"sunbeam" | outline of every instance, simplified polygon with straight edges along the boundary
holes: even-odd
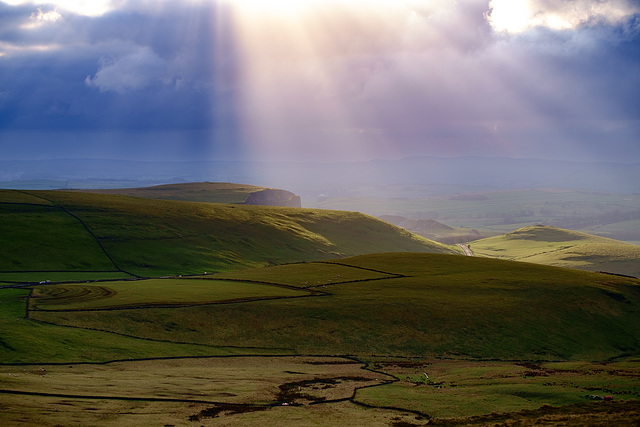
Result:
[[[386,141],[383,133],[366,119],[368,88],[391,64],[380,55],[386,53],[416,50],[411,32],[421,31],[420,24],[424,25],[432,14],[439,10],[437,1],[366,2],[360,1],[343,2],[310,0],[301,2],[259,2],[252,0],[234,0],[229,2],[231,9],[233,37],[240,48],[241,56],[240,74],[243,129],[252,153],[259,159],[277,158],[348,159],[367,159],[367,152],[385,152],[393,157],[393,145]]]

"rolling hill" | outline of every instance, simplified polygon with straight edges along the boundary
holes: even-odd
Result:
[[[611,273],[635,276],[640,276],[640,246],[611,239],[549,226],[538,225],[521,228],[506,234],[475,241],[469,244],[475,255],[514,260],[593,271],[602,271]]]
[[[65,285],[37,285],[29,300],[29,318],[56,324],[116,333],[148,340],[195,344],[224,348],[243,348],[289,354],[316,354],[400,357],[425,357],[506,360],[604,360],[636,354],[640,351],[640,283],[637,279],[519,262],[438,254],[385,253],[358,256],[334,261],[302,263],[204,276],[199,278],[144,281]],[[13,348],[21,345],[11,340]]]
[[[127,276],[154,276],[222,271],[247,267],[336,258],[358,254],[388,251],[406,251],[455,253],[454,249],[428,240],[369,216],[357,213],[306,209],[159,200],[117,195],[53,191],[0,191],[1,234],[0,281],[83,280],[89,273],[103,278]]]

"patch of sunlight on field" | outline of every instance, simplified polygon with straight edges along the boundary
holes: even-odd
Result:
[[[366,408],[347,401],[309,406],[288,406],[260,407],[171,402],[70,399],[53,397],[29,396],[29,405],[25,405],[25,397],[20,395],[4,395],[2,399],[3,409],[0,413],[0,422],[4,425],[23,425],[47,427],[53,427],[65,425],[97,425],[105,427],[138,426],[199,426],[203,425],[280,427],[285,426],[307,427],[328,426],[355,426],[386,427],[403,422],[408,426],[418,426],[427,425],[428,419],[410,413],[379,408]]]
[[[616,399],[639,399],[640,387],[636,379],[640,371],[640,362],[631,360],[606,365],[586,362],[557,362],[541,364],[529,363],[432,360],[419,363],[376,362],[375,368],[400,378],[398,382],[371,389],[359,390],[357,397],[358,401],[378,406],[398,406],[427,413],[434,417],[467,417],[493,413],[517,412],[526,409],[537,409],[545,405],[557,406],[586,403],[593,400],[594,395],[611,395]]]
[[[351,396],[354,386],[377,384],[389,378],[384,375],[364,370],[362,364],[349,359],[328,357],[261,357],[239,356],[233,357],[178,358],[112,362],[103,364],[65,365],[0,366],[0,374],[3,378],[2,388],[6,390],[64,394],[71,393],[76,396],[96,397],[165,398],[212,402],[267,404],[282,401],[281,384],[300,383],[294,387],[316,396],[304,398],[297,392],[288,396],[286,401],[337,399]],[[342,379],[329,386],[325,379]],[[317,380],[321,387],[312,387],[313,379]]]
[[[43,425],[66,425],[73,423],[83,425],[160,425],[170,423],[181,425],[195,422],[206,423],[215,418],[216,425],[247,425],[254,422],[264,426],[336,424],[357,425],[390,425],[392,420],[407,422],[419,418],[423,425],[428,420],[403,411],[361,407],[347,401],[357,388],[379,385],[391,379],[386,375],[363,369],[363,364],[354,360],[338,357],[222,357],[205,358],[161,359],[100,364],[0,366],[0,375],[3,379],[1,422],[10,424],[18,419],[28,423]],[[25,394],[29,396],[29,406],[24,408]],[[324,401],[346,400],[327,405]]]
[[[184,279],[151,279],[115,282],[105,282],[98,284],[68,284],[36,287],[31,296],[31,310],[84,310],[130,308],[142,308],[152,306],[172,306],[199,305],[215,303],[304,296],[307,292],[280,286],[235,281]]]

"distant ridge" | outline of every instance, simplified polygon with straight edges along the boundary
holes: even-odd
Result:
[[[507,234],[474,241],[470,245],[473,252],[477,255],[521,261],[593,271],[597,271],[636,277],[640,276],[640,246],[590,234],[543,225],[536,225],[521,228]]]
[[[242,203],[252,205],[293,207],[301,207],[300,197],[289,191],[250,185],[227,183],[201,182],[199,183],[188,183],[170,184],[147,187],[133,188],[73,190],[73,191],[88,192],[103,194],[124,195],[164,200],[171,200],[220,203]]]

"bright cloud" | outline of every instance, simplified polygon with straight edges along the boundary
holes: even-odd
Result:
[[[37,8],[37,12],[33,12],[30,18],[32,22],[36,25],[41,24],[54,23],[63,17],[57,10],[44,11],[40,8]]]
[[[491,11],[487,14],[489,22],[496,31],[505,31],[511,33],[519,33],[534,27],[545,27],[555,30],[562,30],[575,28],[581,25],[596,23],[617,24],[640,12],[640,7],[637,3],[626,0],[603,0],[599,1],[587,0],[490,0]]]

